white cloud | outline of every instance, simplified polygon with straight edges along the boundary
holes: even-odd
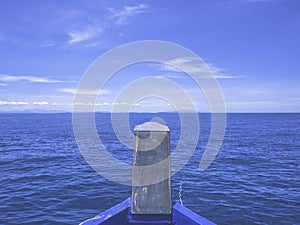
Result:
[[[118,10],[120,11],[110,8],[109,9],[109,10],[112,14],[113,17],[116,18],[116,22],[114,22],[118,25],[123,25],[127,23],[127,18],[134,15],[144,13],[146,12],[147,6],[143,4],[140,4],[136,6],[125,6],[122,10]]]
[[[6,101],[0,101],[0,105],[28,105],[29,103],[28,102],[16,101],[8,101],[10,102]]]
[[[46,101],[41,101],[43,102],[33,102],[34,105],[48,105],[50,104]]]
[[[35,83],[59,83],[64,81],[59,80],[46,78],[42,77],[32,76],[23,76],[5,75],[0,75],[0,81],[5,82],[12,82],[23,81],[27,81]]]
[[[8,84],[2,83],[0,83],[0,86],[6,86]]]
[[[77,92],[77,94],[86,95],[100,94],[106,94],[109,92],[105,90],[82,90],[74,88],[61,88],[63,89],[58,89],[57,91],[75,95]]]

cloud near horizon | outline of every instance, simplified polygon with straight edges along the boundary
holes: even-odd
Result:
[[[50,104],[46,101],[43,101],[39,102],[33,102],[33,105],[48,105]]]
[[[29,103],[28,102],[16,101],[0,101],[0,105],[28,105]]]

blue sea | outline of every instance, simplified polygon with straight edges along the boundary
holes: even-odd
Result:
[[[218,155],[209,168],[202,172],[198,170],[200,159],[207,144],[210,130],[210,114],[199,114],[200,124],[200,137],[196,150],[188,163],[182,170],[172,177],[172,197],[174,201],[182,202],[184,206],[218,224],[300,224],[300,114],[244,114],[227,114],[227,128],[223,144]],[[107,180],[93,170],[82,157],[76,143],[72,128],[72,114],[68,113],[54,114],[32,114],[28,113],[12,114],[0,114],[0,224],[78,224],[82,221],[92,217],[122,201],[131,195],[131,187],[120,185]],[[129,163],[132,159],[132,150],[121,143],[114,134],[112,127],[109,113],[96,113],[96,119],[98,131],[103,143],[114,156]],[[136,125],[150,120],[154,117],[161,117],[169,127],[171,131],[171,151],[177,146],[180,133],[180,119],[177,113],[132,113],[129,117],[129,123],[131,130]]]

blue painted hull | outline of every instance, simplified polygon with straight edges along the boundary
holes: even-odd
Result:
[[[79,225],[132,225],[130,224],[139,225],[201,225],[215,225],[215,224],[203,217],[195,213],[183,206],[178,203],[173,204],[172,215],[135,215],[131,214],[131,208],[130,210],[131,205],[130,198],[98,215],[95,217],[85,221]]]

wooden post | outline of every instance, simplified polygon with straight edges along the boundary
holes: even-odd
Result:
[[[133,169],[132,201],[131,210],[132,214],[161,214],[168,215],[172,213],[171,191],[170,170],[170,131],[167,126],[154,122],[149,122],[136,126],[134,130],[134,146]],[[147,168],[147,166],[151,166],[151,168]],[[156,180],[159,182],[152,182]]]

